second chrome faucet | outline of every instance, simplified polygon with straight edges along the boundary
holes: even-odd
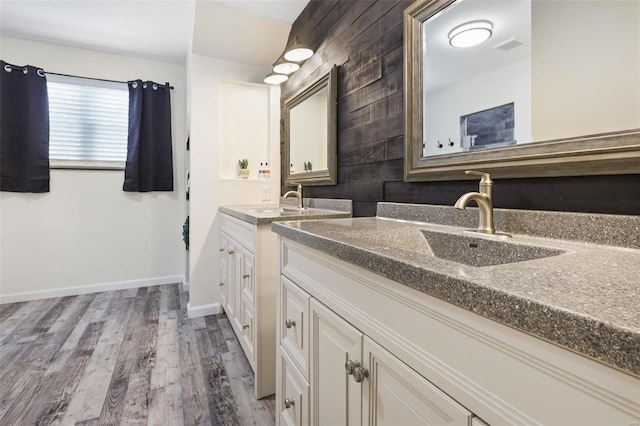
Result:
[[[477,230],[473,231],[484,235],[493,236],[508,237],[511,235],[500,233],[496,233],[494,222],[492,192],[493,182],[489,173],[479,171],[467,170],[464,174],[481,176],[478,192],[471,192],[463,194],[454,205],[455,208],[462,210],[466,209],[468,203],[473,200],[477,203],[479,211],[479,224]]]

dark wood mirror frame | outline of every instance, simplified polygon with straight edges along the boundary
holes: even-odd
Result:
[[[285,185],[301,184],[305,186],[324,185],[337,185],[337,66],[334,65],[330,71],[322,77],[293,96],[285,100],[283,112],[284,128],[284,141],[283,164],[290,165],[290,112],[292,108],[309,98],[319,91],[326,87],[328,92],[327,119],[327,169],[308,172],[290,173],[289,167],[283,167]]]
[[[423,116],[423,69],[421,53],[424,21],[438,11],[454,2],[454,0],[419,0],[404,11],[404,84],[405,106],[405,146],[404,181],[420,181],[465,180],[464,170],[472,169],[486,171],[499,178],[598,175],[640,173],[640,128],[616,132],[537,142],[479,151],[455,153],[422,158]]]

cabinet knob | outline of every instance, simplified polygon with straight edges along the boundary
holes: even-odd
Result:
[[[357,361],[348,360],[345,364],[345,369],[348,375],[352,375],[355,369],[355,368],[360,367],[360,363]]]
[[[353,377],[355,382],[360,383],[366,378],[369,377],[369,373],[367,368],[361,367],[356,367],[353,371]]]
[[[295,400],[292,398],[285,398],[284,403],[286,409],[290,408],[295,405]]]
[[[220,248],[219,251],[219,252],[223,252],[226,250],[224,248]]]
[[[231,255],[235,253],[235,251],[233,250],[228,250],[228,254]]]
[[[249,324],[243,323],[242,325],[242,329],[246,329],[249,328]]]
[[[248,274],[243,274],[242,277],[244,279],[248,278],[251,276]]]
[[[295,326],[296,324],[295,320],[293,320],[287,319],[285,323],[286,327],[287,328],[291,328]]]
[[[354,381],[360,383],[369,376],[369,372],[366,368],[362,367],[359,361],[348,360],[345,364],[345,369],[348,375],[353,375]]]
[[[220,282],[219,285],[220,286],[224,286],[224,282]]]

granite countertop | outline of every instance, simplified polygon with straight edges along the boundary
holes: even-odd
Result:
[[[244,206],[223,206],[218,209],[222,212],[228,214],[241,220],[256,225],[265,225],[277,221],[305,220],[335,218],[349,218],[352,216],[350,208],[352,203],[348,202],[348,211],[342,211],[343,206],[335,204],[335,209],[315,207],[310,207],[303,209],[298,209],[293,205],[266,205]],[[332,207],[332,204],[319,205],[324,206]],[[314,205],[314,203],[309,204]]]
[[[640,376],[640,249],[549,238],[515,233],[510,243],[532,245],[545,249],[560,250],[563,254],[538,259],[491,266],[476,267],[435,257],[421,230],[427,230],[462,234],[464,227],[375,217],[364,218],[273,223],[272,230],[284,237],[325,253],[463,308],[571,350],[634,375]],[[640,218],[628,217],[632,225],[628,232],[637,232]]]

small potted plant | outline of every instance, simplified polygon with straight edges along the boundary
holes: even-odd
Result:
[[[304,162],[304,170],[307,172],[311,172],[312,170],[312,164],[309,160],[309,162]]]
[[[248,179],[250,175],[250,172],[248,168],[248,161],[247,159],[243,159],[238,161],[238,168],[239,166],[238,173],[238,177],[244,179]]]

